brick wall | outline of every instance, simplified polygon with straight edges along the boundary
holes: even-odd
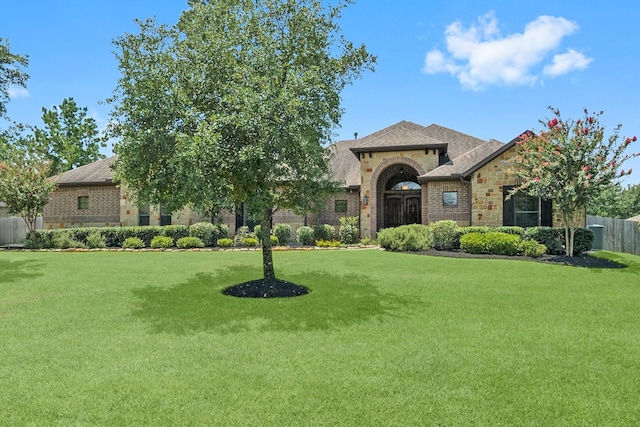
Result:
[[[120,226],[120,190],[114,185],[102,186],[64,187],[57,188],[52,194],[49,202],[44,209],[43,220],[45,229],[60,228],[102,226]],[[78,209],[78,197],[88,197],[88,209]]]
[[[455,181],[431,181],[426,184],[427,190],[427,196],[423,198],[423,212],[427,210],[427,220],[422,223],[431,223],[442,220],[451,220],[456,221],[459,226],[470,226],[470,183],[457,180]],[[443,193],[448,192],[456,193],[457,197],[457,206],[446,206],[443,201]]]

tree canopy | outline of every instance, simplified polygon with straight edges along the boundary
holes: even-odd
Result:
[[[6,104],[9,100],[9,90],[11,86],[18,86],[26,88],[26,82],[30,76],[23,70],[28,66],[28,57],[17,54],[11,52],[9,42],[0,37],[0,118],[6,117]]]
[[[79,108],[73,98],[65,98],[59,106],[55,106],[50,109],[43,107],[42,112],[43,128],[35,127],[29,143],[32,149],[41,155],[43,159],[50,163],[49,174],[54,175],[94,162],[105,157],[99,150],[106,146],[105,137],[101,136],[96,123],[94,119],[87,116],[87,107]]]
[[[114,131],[121,139],[114,151],[119,155],[115,174],[143,201],[163,204],[173,211],[188,205],[213,213],[243,203],[252,215],[261,219],[262,229],[269,230],[272,209],[288,208],[300,213],[317,208],[329,192],[336,189],[330,175],[328,152],[324,148],[341,119],[340,92],[376,62],[363,45],[355,46],[343,37],[338,22],[342,10],[352,1],[342,0],[332,7],[319,0],[233,0],[192,1],[175,26],[158,25],[152,20],[140,21],[140,34],[126,34],[115,41],[121,77],[112,99]],[[265,281],[274,279],[269,239],[263,239]]]
[[[584,108],[584,118],[563,120],[559,110],[549,107],[554,114],[553,118],[539,121],[544,127],[539,133],[527,132],[522,135],[517,143],[519,147],[518,155],[515,162],[514,171],[522,183],[510,193],[522,192],[532,196],[553,200],[562,218],[566,232],[566,255],[573,255],[573,239],[575,230],[584,217],[588,203],[605,191],[619,178],[632,172],[620,168],[625,161],[638,154],[629,153],[629,146],[638,140],[635,136],[621,139],[619,134],[621,125],[617,126],[609,137],[605,139],[605,129],[600,123],[599,117],[604,113],[590,113]]]

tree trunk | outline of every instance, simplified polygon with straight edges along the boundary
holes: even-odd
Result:
[[[261,223],[263,266],[264,280],[267,283],[271,283],[275,281],[275,276],[273,263],[272,248],[270,237],[270,228],[271,224],[270,209],[265,209],[261,222]]]

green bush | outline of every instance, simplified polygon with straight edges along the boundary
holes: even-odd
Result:
[[[485,237],[486,233],[480,232],[471,232],[460,235],[460,249],[465,252],[473,254],[480,254],[486,252],[486,239]]]
[[[58,249],[81,248],[87,247],[81,242],[75,239],[72,232],[67,230],[63,230],[62,232],[58,233],[54,236],[53,241],[54,247]]]
[[[129,237],[124,240],[122,247],[126,249],[140,249],[145,247],[143,240],[137,237]]]
[[[514,256],[521,252],[521,239],[519,235],[511,234],[500,232],[491,232],[485,234],[487,243],[486,247],[488,254]]]
[[[256,235],[252,232],[250,230],[248,226],[239,227],[233,240],[234,242],[234,246],[244,246],[245,244],[245,239],[248,238],[256,238]]]
[[[339,237],[341,243],[348,245],[356,243],[358,240],[358,217],[342,217],[338,220],[340,221]]]
[[[310,227],[306,226],[302,226],[297,229],[296,233],[298,242],[303,245],[312,245],[315,243],[314,234],[314,229]]]
[[[369,237],[364,237],[360,240],[359,244],[365,246],[372,245],[376,245],[377,243],[377,241],[376,240]]]
[[[177,247],[182,249],[197,248],[201,248],[205,246],[203,241],[200,239],[196,237],[189,236],[187,237],[183,237],[177,240],[176,245]]]
[[[380,230],[378,234],[378,242],[383,248],[396,251],[425,251],[433,248],[433,235],[430,227],[418,224],[413,224]]]
[[[492,229],[491,231],[496,232],[500,232],[508,234],[512,234],[516,235],[521,236],[524,234],[524,228],[517,226],[500,226]]]
[[[331,225],[327,224],[321,224],[313,227],[314,233],[314,238],[317,242],[317,240],[333,240],[335,233],[335,227]]]
[[[342,245],[341,241],[335,240],[317,240],[315,243],[316,246],[321,247],[338,247]]]
[[[547,249],[545,245],[541,244],[534,240],[526,240],[521,242],[521,250],[523,251],[524,255],[530,257],[537,258],[541,256],[546,253]]]
[[[594,234],[590,229],[584,228],[578,228],[575,230],[574,241],[574,255],[578,255],[584,252],[591,251],[594,239]],[[562,232],[562,239],[563,245],[565,244],[564,240],[564,232]]]
[[[258,240],[259,243],[262,243],[263,237],[262,233],[262,229],[261,224],[258,224],[254,226],[254,228],[253,233]]]
[[[257,237],[246,237],[242,242],[244,246],[254,247],[258,245],[259,241]]]
[[[563,250],[563,240],[564,230],[550,227],[532,227],[525,230],[524,235],[524,239],[532,239],[541,244],[545,245],[547,254],[552,254],[561,253]]]
[[[500,232],[476,233],[466,233],[460,237],[460,248],[466,252],[475,254],[486,253],[496,255],[505,255],[514,256],[521,252],[521,238],[517,235]]]
[[[167,237],[171,237],[174,242],[183,237],[188,237],[190,234],[189,226],[185,225],[168,225],[160,227],[162,233],[157,235],[163,235]]]
[[[434,242],[433,247],[438,250],[451,250],[459,248],[459,236],[457,223],[452,220],[441,220],[430,225],[433,234]]]
[[[274,230],[274,234],[278,240],[280,245],[286,245],[290,242],[291,238],[291,226],[288,224],[277,224]]]
[[[215,239],[217,230],[215,225],[208,222],[198,222],[189,226],[189,236],[198,238],[207,246],[214,247],[217,239]]]
[[[152,240],[150,246],[155,249],[168,248],[173,247],[174,243],[174,239],[168,236],[155,236]]]
[[[274,235],[270,235],[270,240],[272,248],[274,246],[278,246],[279,244],[279,239]]]
[[[106,246],[106,240],[98,230],[94,230],[89,233],[86,238],[86,243],[87,247],[92,249],[105,248]]]
[[[52,234],[46,230],[36,230],[35,232],[31,233],[27,236],[23,242],[25,248],[30,249],[44,249],[53,248],[54,246],[52,238]]]
[[[233,244],[233,240],[225,237],[217,240],[217,246],[224,248],[227,248],[232,246]]]

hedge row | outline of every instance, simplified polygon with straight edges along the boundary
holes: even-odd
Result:
[[[378,242],[383,248],[399,251],[423,251],[431,249],[444,250],[461,250],[472,253],[485,253],[509,255],[514,255],[522,253],[529,256],[541,256],[544,252],[554,254],[564,252],[565,238],[565,232],[564,228],[536,227],[526,229],[514,226],[506,227],[458,227],[454,221],[445,220],[437,222],[428,226],[416,224],[403,226],[381,230],[378,234]],[[591,250],[593,242],[593,233],[589,229],[579,228],[575,230],[574,255]]]

